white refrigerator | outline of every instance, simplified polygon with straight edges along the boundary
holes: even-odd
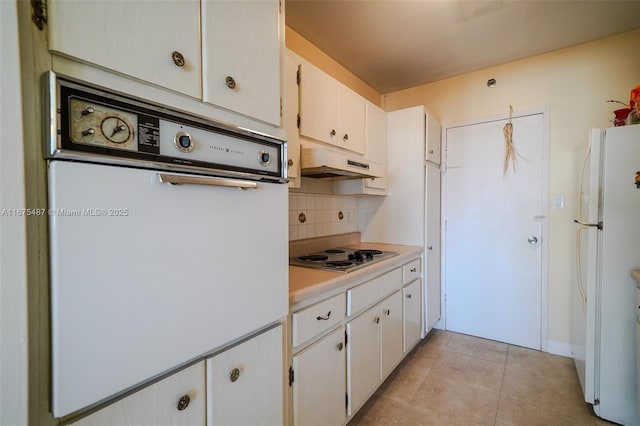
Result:
[[[592,404],[594,411],[599,417],[625,425],[639,425],[636,389],[636,285],[630,274],[631,270],[640,268],[640,189],[635,183],[635,177],[640,168],[640,124],[606,129],[591,129],[589,144],[581,166],[576,241],[577,286],[572,295],[572,350],[585,401]]]

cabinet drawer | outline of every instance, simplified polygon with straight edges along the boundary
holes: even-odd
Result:
[[[380,296],[384,297],[388,295],[401,288],[403,283],[403,275],[401,267],[394,270],[385,274],[380,277]]]
[[[380,297],[380,278],[377,278],[352,288],[347,291],[347,315],[352,316],[367,307],[372,305],[377,302]]]
[[[420,276],[421,272],[421,264],[420,259],[417,259],[407,264],[402,267],[402,281],[403,285],[407,284]]]
[[[298,312],[293,313],[292,318],[292,343],[294,347],[298,346],[316,335],[338,323],[344,319],[346,307],[345,298],[345,294],[343,293],[304,309]]]

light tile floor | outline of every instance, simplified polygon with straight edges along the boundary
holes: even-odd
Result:
[[[590,405],[583,401],[576,371],[572,359],[498,342],[440,330],[433,330],[407,357],[349,423],[350,426],[363,425],[508,425],[527,426],[531,425],[550,426],[595,425],[599,426],[612,424],[594,416]]]

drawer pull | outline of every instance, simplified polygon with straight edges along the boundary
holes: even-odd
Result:
[[[383,312],[388,316],[390,316],[390,309],[387,309]]]
[[[412,294],[410,293],[408,293],[406,297],[409,299],[413,298],[412,297]]]
[[[411,269],[410,268],[410,272],[416,272],[417,270],[417,268],[415,267]]]
[[[329,320],[331,313],[331,311],[327,311],[329,312],[325,315],[327,316],[317,316],[316,319],[319,320]]]
[[[338,351],[342,351],[344,346],[342,342],[340,342],[337,346]]]
[[[179,400],[176,408],[177,408],[178,411],[182,411],[186,409],[188,406],[190,402],[190,398],[189,395],[184,394]]]
[[[376,324],[379,324],[380,320],[380,317],[376,317],[374,321],[375,321]]]
[[[179,67],[184,67],[184,66],[186,62],[184,57],[183,54],[178,51],[173,51],[172,54],[172,59],[174,64]]]
[[[230,381],[233,382],[237,381],[240,375],[240,371],[238,368],[234,368],[230,373]]]

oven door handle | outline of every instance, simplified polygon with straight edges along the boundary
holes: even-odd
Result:
[[[180,185],[184,184],[191,185],[203,185],[218,186],[238,188],[243,190],[250,189],[257,189],[258,187],[257,183],[253,182],[238,180],[212,177],[192,176],[167,174],[157,173],[159,182],[164,183],[168,183],[174,185]]]

